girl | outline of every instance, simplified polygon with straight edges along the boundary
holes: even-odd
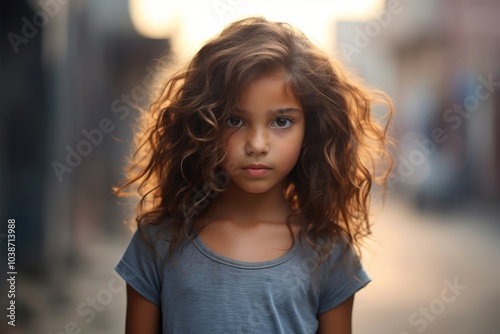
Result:
[[[357,256],[361,239],[371,233],[368,215],[369,193],[374,177],[374,164],[386,155],[386,128],[375,123],[370,113],[370,104],[375,101],[386,102],[392,115],[391,101],[378,93],[366,90],[329,59],[300,32],[288,25],[259,18],[249,18],[231,24],[201,48],[186,68],[171,78],[164,86],[158,99],[144,116],[143,130],[136,134],[137,147],[131,163],[129,180],[116,192],[123,193],[125,188],[136,185],[140,200],[136,219],[138,228],[116,270],[127,281],[126,333],[351,333],[351,316],[354,294],[370,281]]]

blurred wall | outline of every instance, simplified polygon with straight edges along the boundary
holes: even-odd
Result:
[[[19,30],[23,21],[19,18],[32,16],[34,12],[27,1],[8,1],[2,3],[1,18],[0,62],[1,66],[0,79],[0,139],[1,158],[0,163],[0,208],[2,223],[2,234],[7,232],[7,219],[15,219],[20,222],[17,226],[18,246],[21,251],[17,254],[18,262],[23,263],[29,268],[36,268],[41,261],[44,202],[44,193],[47,182],[46,175],[49,165],[46,149],[50,112],[48,105],[48,96],[49,88],[46,84],[42,63],[42,41],[37,30],[26,28],[27,35],[34,36],[30,39],[13,36],[14,49],[8,37],[9,32]],[[6,250],[2,243],[0,263],[6,264]],[[2,272],[2,278],[6,273]]]
[[[390,182],[390,190],[405,193],[421,208],[445,208],[456,207],[465,201],[481,201],[493,204],[500,200],[500,61],[500,27],[497,23],[500,10],[500,2],[492,0],[470,1],[393,1],[386,1],[386,8],[373,20],[360,22],[344,21],[337,24],[338,53],[346,65],[356,69],[374,86],[388,91],[395,103],[394,134],[398,141],[399,150],[395,152],[396,164]]]
[[[95,236],[120,232],[125,208],[118,206],[111,188],[119,183],[125,155],[128,151],[137,105],[147,105],[149,99],[145,90],[154,72],[154,59],[164,57],[169,51],[168,41],[146,39],[137,34],[130,23],[126,1],[72,1],[9,1],[3,3],[2,17],[1,130],[1,219],[13,218],[17,219],[18,262],[23,271],[29,271],[40,278],[47,276],[54,289],[64,284],[64,277],[69,265],[77,263],[79,250],[89,245]]]

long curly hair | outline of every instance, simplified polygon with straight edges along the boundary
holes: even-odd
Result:
[[[170,77],[160,90],[158,98],[142,116],[139,129],[135,134],[135,152],[130,160],[127,180],[115,190],[118,195],[136,194],[140,199],[135,220],[139,228],[144,225],[159,224],[170,232],[170,254],[201,227],[195,218],[204,212],[211,200],[224,190],[230,176],[220,168],[226,154],[222,131],[244,88],[264,72],[279,68],[285,69],[287,82],[302,105],[305,117],[305,132],[302,149],[297,163],[285,180],[284,194],[294,213],[304,217],[300,232],[301,240],[306,240],[320,255],[326,255],[340,238],[346,239],[350,247],[359,251],[362,239],[372,233],[369,215],[370,191],[375,181],[385,186],[392,164],[387,145],[391,143],[386,130],[394,111],[390,99],[380,91],[366,89],[362,83],[317,47],[300,31],[286,23],[271,22],[261,17],[251,17],[230,24],[217,36],[207,42],[195,55],[188,65]],[[382,103],[389,109],[382,124],[372,116],[371,108],[374,103]]]

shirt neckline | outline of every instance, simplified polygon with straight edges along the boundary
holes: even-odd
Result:
[[[213,251],[206,246],[199,236],[192,239],[193,243],[198,250],[206,257],[212,260],[222,264],[238,268],[245,269],[261,269],[268,268],[279,265],[287,261],[294,256],[299,246],[299,242],[298,238],[294,238],[294,245],[287,252],[280,256],[276,258],[270,260],[254,262],[252,261],[242,261],[231,258],[226,257],[219,254]]]

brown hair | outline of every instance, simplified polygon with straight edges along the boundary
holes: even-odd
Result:
[[[305,219],[299,234],[321,255],[326,255],[340,237],[359,250],[360,240],[372,232],[369,217],[370,190],[374,181],[379,181],[384,187],[392,164],[387,148],[389,141],[386,132],[393,110],[390,100],[381,92],[367,89],[317,47],[302,33],[286,23],[272,22],[260,17],[252,17],[232,23],[202,47],[186,67],[171,77],[161,89],[159,97],[143,115],[141,130],[135,136],[136,150],[130,162],[128,180],[116,191],[120,196],[128,186],[137,186],[134,192],[140,197],[136,218],[139,228],[144,224],[162,224],[171,234],[170,253],[200,227],[196,225],[195,217],[204,211],[211,198],[224,191],[228,176],[220,168],[226,154],[222,136],[222,128],[236,104],[240,92],[261,73],[277,68],[285,68],[287,79],[304,110],[306,125],[303,147],[296,165],[287,177],[284,193],[296,215],[300,213]],[[372,118],[371,109],[372,103],[382,103],[388,106],[388,117],[383,127]],[[375,170],[380,161],[388,162],[378,179]]]

